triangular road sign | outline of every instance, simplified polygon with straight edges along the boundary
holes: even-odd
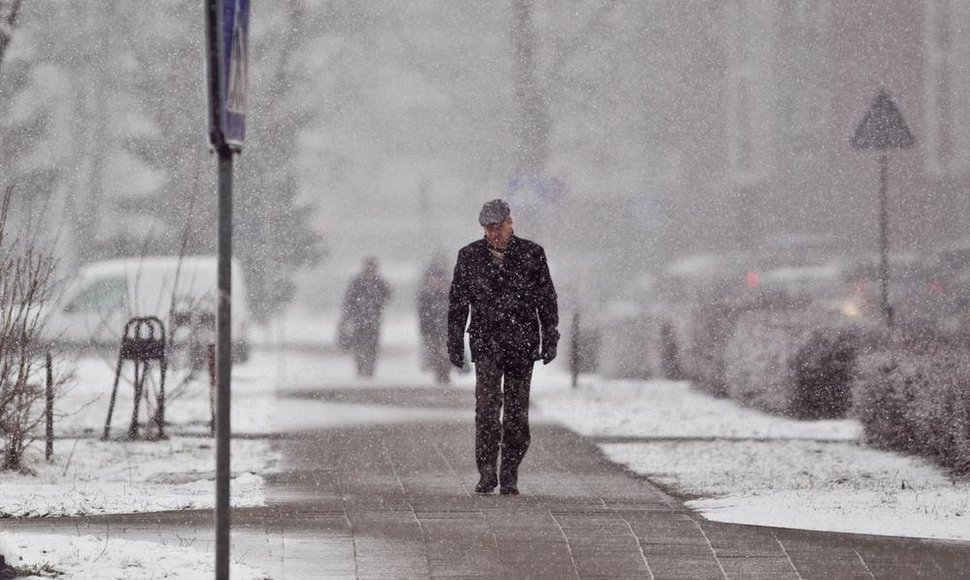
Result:
[[[863,119],[857,127],[850,144],[855,148],[866,149],[908,148],[913,145],[915,141],[899,111],[886,90],[882,89],[874,99]]]

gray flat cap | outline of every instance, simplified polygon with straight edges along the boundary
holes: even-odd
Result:
[[[508,204],[502,199],[495,199],[485,203],[482,208],[479,215],[479,223],[483,226],[498,224],[502,222],[510,216],[510,209]]]

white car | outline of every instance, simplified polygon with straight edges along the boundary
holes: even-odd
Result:
[[[154,316],[163,321],[170,346],[188,346],[205,349],[207,343],[215,343],[215,324],[217,305],[217,256],[151,256],[149,257],[112,259],[85,264],[67,284],[61,298],[46,315],[44,333],[51,341],[74,347],[118,347],[126,326],[130,318]],[[245,361],[249,353],[248,329],[250,317],[241,266],[234,258],[231,267],[231,333],[233,345],[233,361]]]

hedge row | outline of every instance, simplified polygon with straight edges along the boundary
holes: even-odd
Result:
[[[674,327],[677,345],[675,367],[680,371],[680,377],[690,380],[713,396],[722,397],[729,395],[727,362],[724,349],[735,331],[739,318],[758,306],[747,303],[711,302],[689,312],[681,313],[680,323]]]
[[[725,382],[727,395],[745,404],[768,411],[805,419],[844,417],[851,404],[850,386],[853,366],[857,353],[873,339],[865,327],[850,324],[826,312],[803,309],[773,309],[747,312],[738,317],[734,331],[724,347]]]
[[[970,344],[927,334],[890,337],[877,327],[852,324],[834,314],[807,307],[792,308],[745,305],[711,304],[700,310],[679,329],[679,365],[686,377],[711,394],[729,397],[747,405],[767,411],[804,419],[837,418],[851,415],[861,420],[867,439],[877,447],[919,454],[959,472],[970,472]]]
[[[727,396],[754,407],[799,418],[831,418],[844,416],[851,402],[850,388],[851,370],[857,352],[872,341],[872,333],[866,327],[850,323],[838,314],[803,303],[799,304],[769,296],[761,296],[751,300],[732,302],[712,302],[690,312],[677,327],[677,367],[681,372],[681,378],[687,378],[713,396]]]
[[[958,472],[970,472],[970,358],[966,344],[921,336],[918,341],[908,338],[887,342],[878,350],[860,357],[856,368],[853,389],[853,414],[862,422],[868,442],[878,447],[923,455]]]

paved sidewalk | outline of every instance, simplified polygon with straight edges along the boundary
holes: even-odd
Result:
[[[325,389],[297,395],[356,403],[462,410],[461,419],[328,430],[280,439],[287,458],[286,472],[271,479],[271,506],[233,511],[233,557],[263,569],[275,579],[524,578],[681,578],[845,579],[970,578],[970,544],[766,528],[708,522],[684,509],[680,502],[648,482],[608,462],[591,442],[554,425],[533,425],[533,444],[520,472],[520,496],[479,495],[472,492],[477,479],[472,455],[473,429],[466,416],[473,403],[470,391],[439,388]],[[5,528],[64,533],[87,533],[156,541],[211,550],[211,512],[192,512],[3,523]]]

